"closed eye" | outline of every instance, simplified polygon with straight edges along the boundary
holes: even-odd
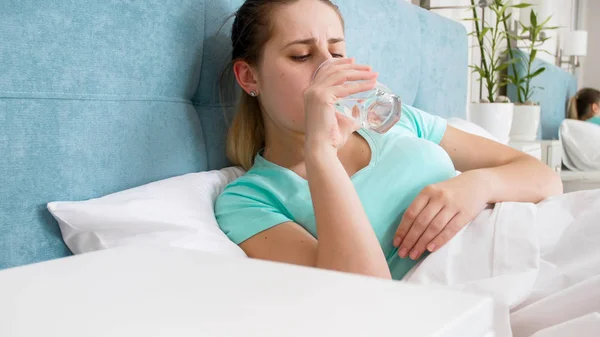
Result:
[[[307,60],[310,55],[311,54],[306,54],[308,55],[292,56],[292,59],[296,60],[294,61],[303,61]]]
[[[305,54],[307,55],[292,56],[292,59],[299,62],[307,60],[311,55],[309,54]],[[332,57],[337,58],[342,58],[345,57],[341,54],[331,53]]]

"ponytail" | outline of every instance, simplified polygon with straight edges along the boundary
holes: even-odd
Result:
[[[251,96],[243,90],[237,108],[237,110],[228,132],[226,149],[228,158],[234,165],[238,165],[242,167],[247,171],[251,168],[254,162],[254,158],[261,148],[265,146],[265,133],[263,119],[259,102],[257,98]]]
[[[568,107],[568,111],[567,118],[569,119],[573,119],[577,120],[579,119],[577,105],[577,95],[574,95],[569,101]]]

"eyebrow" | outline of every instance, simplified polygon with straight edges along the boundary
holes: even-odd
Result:
[[[303,44],[308,45],[313,44],[317,41],[316,40],[315,38],[312,38],[308,39],[302,39],[293,41],[285,45],[282,49],[284,49],[292,45],[297,44]],[[345,41],[343,38],[332,38],[328,40],[328,44],[333,44]]]

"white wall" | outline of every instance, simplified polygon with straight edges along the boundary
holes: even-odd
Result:
[[[588,46],[587,55],[581,59],[582,66],[579,73],[580,75],[579,87],[591,87],[600,90],[600,1],[596,0],[587,0],[584,5],[585,6],[584,11],[586,14],[583,27],[588,31]]]

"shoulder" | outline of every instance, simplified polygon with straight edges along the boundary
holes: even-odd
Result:
[[[229,184],[219,196],[215,204],[215,216],[221,230],[234,242],[238,244],[258,233],[279,224],[291,221],[290,217],[279,196],[282,189],[276,179],[264,174],[258,174],[251,169],[245,174]]]
[[[396,134],[410,135],[429,140],[439,144],[447,126],[447,121],[443,118],[409,105],[403,103],[401,117],[397,124],[393,127],[391,131]]]
[[[271,203],[275,202],[274,192],[275,184],[270,178],[252,169],[227,185],[221,194],[217,197],[215,207],[217,211],[228,205],[253,202],[258,203]]]

